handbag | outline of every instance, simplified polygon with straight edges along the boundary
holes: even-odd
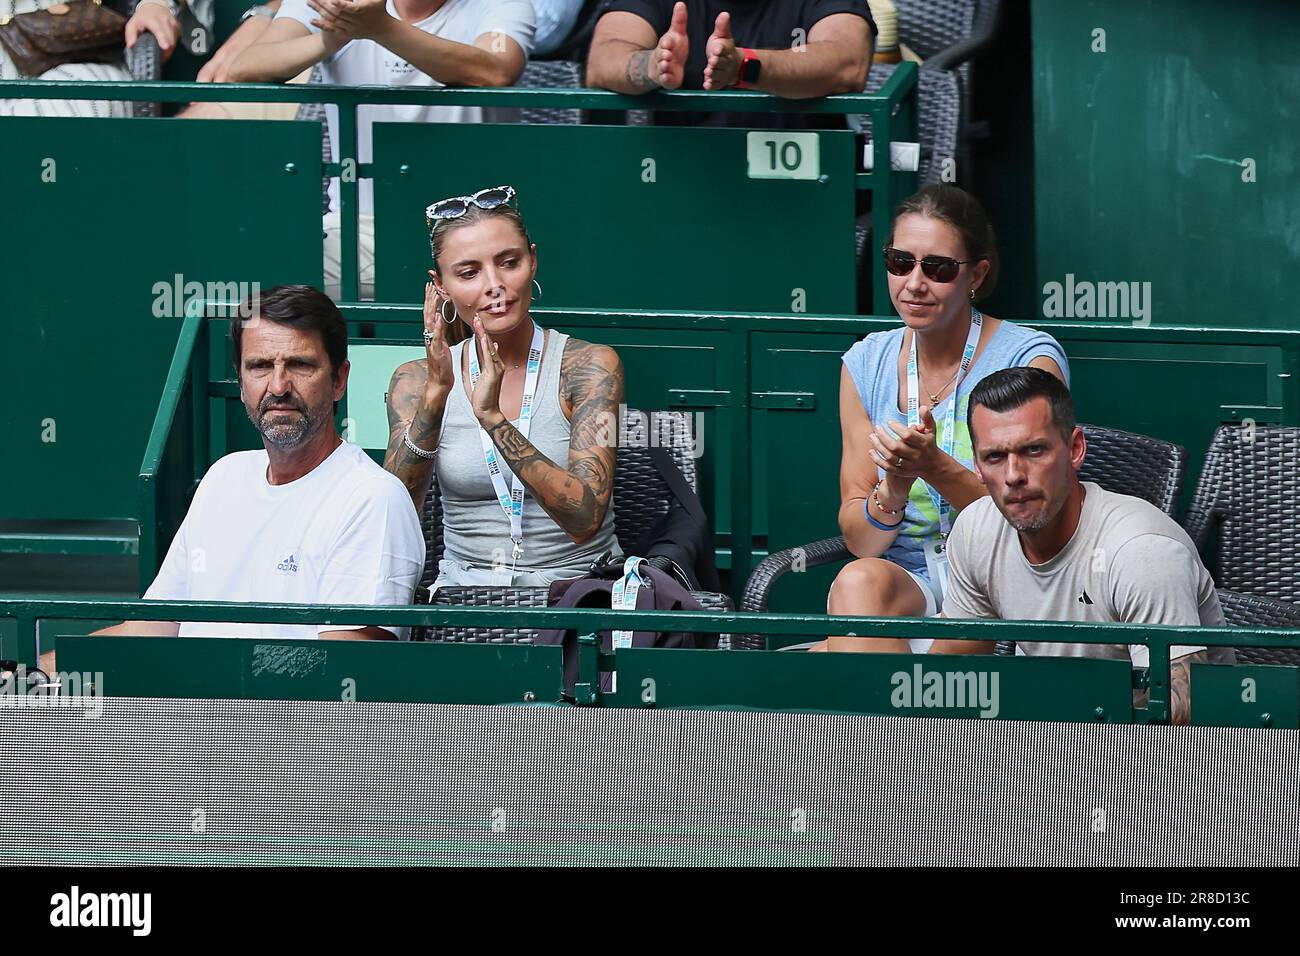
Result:
[[[19,14],[13,13],[15,0],[11,0],[8,15],[0,15],[0,44],[23,76],[37,77],[54,67],[68,63],[108,63],[121,61],[124,49],[126,17],[101,4],[101,0],[63,0],[36,11]]]

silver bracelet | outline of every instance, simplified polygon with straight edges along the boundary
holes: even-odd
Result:
[[[408,423],[403,436],[403,442],[405,447],[413,454],[425,460],[432,460],[436,459],[437,453],[437,449],[429,451],[420,448],[414,444],[410,436],[410,431],[411,425]]]

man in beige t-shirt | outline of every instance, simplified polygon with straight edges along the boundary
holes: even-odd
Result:
[[[947,542],[948,576],[942,617],[1224,626],[1223,616],[1212,579],[1186,533],[1170,517],[1143,499],[1108,492],[1096,484],[1077,480],[1086,454],[1086,437],[1076,424],[1069,391],[1057,378],[1032,367],[1001,370],[984,379],[971,394],[968,414],[977,472],[990,494],[962,510]],[[1233,661],[1231,650],[1176,645],[1172,650],[1171,715],[1175,723],[1186,723],[1189,713],[1189,660]],[[1024,654],[1129,659],[1139,666],[1149,665],[1146,646],[1038,642],[1018,645]],[[993,648],[988,642],[937,641],[930,653],[987,653]]]

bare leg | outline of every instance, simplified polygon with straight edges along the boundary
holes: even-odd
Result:
[[[899,566],[881,558],[864,558],[855,560],[844,567],[833,582],[828,599],[828,613],[833,615],[922,617],[926,607],[925,597],[916,582]],[[831,651],[911,653],[907,639],[877,637],[834,636],[827,639],[824,650]]]

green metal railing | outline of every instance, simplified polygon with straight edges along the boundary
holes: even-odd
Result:
[[[341,300],[356,302],[359,287],[357,266],[359,180],[372,177],[371,163],[358,163],[357,107],[379,105],[432,105],[599,110],[710,111],[834,114],[868,114],[872,117],[873,172],[856,174],[856,189],[873,191],[873,236],[887,235],[894,206],[915,181],[915,173],[892,170],[890,145],[895,139],[915,141],[917,66],[903,61],[877,93],[845,94],[809,100],[789,100],[754,91],[672,91],[633,96],[592,89],[346,87],[320,84],[223,84],[167,82],[83,82],[20,80],[0,81],[0,98],[71,99],[181,103],[212,102],[332,103],[338,107],[339,163],[321,163],[321,175],[340,178],[341,258]],[[873,255],[873,308],[881,313],[890,307],[882,263]],[[356,177],[340,177],[344,163],[355,163]]]
[[[1217,647],[1300,647],[1300,629],[1284,630],[765,614],[408,606],[392,607],[269,605],[205,602],[106,602],[0,599],[0,656],[32,665],[52,641],[41,629],[57,622],[119,620],[225,621],[234,623],[551,628],[574,629],[579,636],[579,676],[573,697],[576,704],[754,707],[758,709],[824,709],[881,713],[900,712],[879,703],[880,693],[902,669],[997,672],[1016,687],[1013,716],[1029,719],[1061,719],[1058,699],[1086,685],[1109,702],[1109,709],[1074,711],[1082,720],[1157,723],[1169,720],[1170,647],[1190,644]],[[375,668],[392,672],[399,697],[437,703],[466,702],[458,684],[478,682],[476,694],[495,700],[488,685],[496,668],[514,680],[530,653],[553,656],[555,649],[523,645],[154,638],[88,638],[68,635],[58,646],[58,671],[113,669],[115,686],[98,689],[114,696],[260,696],[248,669],[276,672],[275,696],[295,696],[294,683],[281,681],[287,668],[267,665],[267,650],[277,648],[271,659],[307,658],[299,676],[319,672],[324,682],[297,685],[317,699],[323,686],[328,699],[338,699],[332,678],[369,666],[371,699],[392,699]],[[951,655],[859,655],[633,649],[607,654],[598,651],[598,632],[614,628],[723,634],[743,630],[764,635],[793,634],[809,640],[847,631],[863,636],[1064,642],[1143,645],[1150,650],[1150,670],[1138,683],[1150,691],[1147,708],[1119,711],[1115,702],[1130,691],[1130,665],[1122,661]],[[607,695],[600,691],[598,668],[628,675],[659,674],[666,697],[645,696],[645,679]],[[542,704],[562,701],[556,655],[541,663],[553,669],[549,677],[534,667],[526,671],[533,700]],[[1288,676],[1291,692],[1282,706],[1299,709],[1300,670],[1238,666],[1233,673],[1273,672]],[[671,681],[708,667],[706,684],[671,695]],[[343,670],[326,668],[328,655],[345,655]],[[1281,726],[1295,726],[1297,713],[1276,714]],[[511,684],[496,695],[503,701],[515,699]],[[169,694],[169,687],[183,686],[185,693]],[[85,657],[82,647],[94,650],[98,657]],[[418,687],[427,674],[427,693]]]

